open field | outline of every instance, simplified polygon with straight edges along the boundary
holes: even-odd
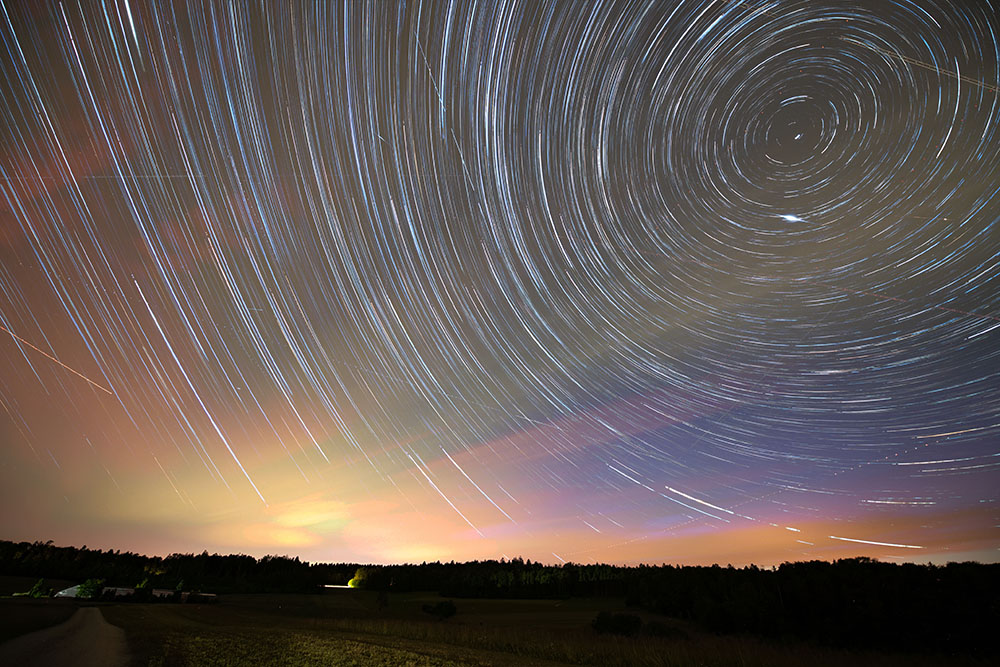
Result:
[[[0,642],[63,622],[82,606],[98,606],[107,621],[124,629],[134,665],[160,667],[214,665],[408,665],[433,667],[459,665],[536,666],[577,664],[608,665],[800,666],[911,667],[946,665],[975,667],[988,664],[965,656],[927,656],[838,651],[796,642],[771,642],[752,637],[718,636],[704,633],[680,621],[626,608],[623,601],[605,598],[535,600],[456,599],[457,615],[442,622],[421,611],[443,599],[432,593],[391,594],[381,609],[376,592],[335,588],[316,595],[273,594],[224,595],[216,604],[179,604],[95,603],[58,599],[0,598]],[[599,611],[634,613],[657,628],[659,636],[643,635],[631,638],[596,634],[589,625]],[[28,589],[36,580],[10,578],[5,584],[13,590]]]
[[[544,600],[455,600],[459,614],[446,621],[437,621],[421,611],[421,605],[442,600],[432,593],[390,595],[388,607],[379,610],[375,592],[336,589],[322,595],[230,595],[211,605],[133,604],[102,604],[105,619],[125,629],[136,665],[393,665],[544,665],[567,664],[623,665],[788,666],[916,667],[936,665],[986,665],[967,657],[900,655],[837,651],[796,643],[773,643],[747,637],[720,637],[700,633],[671,620],[640,613],[646,621],[658,620],[676,633],[673,639],[643,636],[628,638],[594,634],[589,624],[599,610],[624,611],[624,604],[604,599]]]

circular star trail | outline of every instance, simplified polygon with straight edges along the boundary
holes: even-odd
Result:
[[[872,8],[857,2],[397,3],[128,3],[5,5],[0,21],[4,127],[0,128],[0,389],[4,501],[34,508],[1,524],[10,533],[118,544],[133,538],[153,551],[202,545],[392,560],[513,555],[579,560],[778,561],[872,548],[874,556],[995,558],[1000,427],[1000,29],[993,4],[895,0]],[[134,533],[140,515],[160,533]]]

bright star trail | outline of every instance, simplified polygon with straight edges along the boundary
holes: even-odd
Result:
[[[524,557],[549,562],[761,563],[861,555],[892,559],[996,561],[1000,550],[1000,7],[985,1],[468,2],[77,2],[4,2],[0,22],[3,118],[0,134],[0,523],[2,537],[158,553],[201,551],[295,554],[312,560],[378,562]]]

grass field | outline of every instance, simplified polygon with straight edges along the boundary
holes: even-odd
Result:
[[[769,642],[750,637],[723,637],[707,634],[676,620],[638,612],[645,622],[660,623],[660,631],[673,638],[642,636],[631,638],[595,634],[589,625],[599,611],[636,613],[619,601],[605,599],[539,600],[456,600],[457,616],[441,622],[423,612],[422,607],[442,600],[434,594],[390,594],[387,607],[379,608],[376,593],[358,590],[333,589],[319,595],[225,595],[217,604],[166,604],[98,603],[107,621],[125,629],[134,664],[143,667],[269,665],[286,667],[320,665],[407,665],[427,667],[462,665],[513,667],[578,664],[618,666],[633,665],[775,667],[807,665],[811,667],[930,667],[936,665],[976,667],[988,664],[965,657],[898,655],[836,651],[801,643]],[[84,601],[0,597],[0,642],[67,620]],[[4,595],[31,588],[36,579],[0,577]]]
[[[379,611],[374,592],[336,589],[322,595],[231,595],[212,605],[110,604],[101,607],[107,620],[125,629],[136,665],[170,667],[176,665],[481,665],[516,666],[571,664],[616,665],[792,666],[915,667],[938,665],[986,665],[965,657],[897,655],[835,651],[803,644],[770,643],[753,638],[706,635],[674,622],[674,630],[687,638],[617,637],[595,634],[588,625],[599,610],[625,611],[623,604],[604,599],[552,600],[455,600],[459,614],[446,621],[438,621],[421,612],[421,606],[442,599],[431,594],[406,594],[390,596],[388,607]]]

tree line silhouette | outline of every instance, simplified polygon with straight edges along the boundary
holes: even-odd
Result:
[[[837,560],[784,563],[776,568],[703,566],[575,564],[553,566],[522,559],[393,565],[311,563],[284,556],[187,554],[153,557],[130,552],[54,546],[51,542],[0,542],[0,574],[84,581],[98,576],[111,586],[178,587],[217,593],[319,592],[324,584],[345,584],[389,593],[431,591],[452,598],[550,598],[593,597],[622,598],[633,608],[681,619],[716,633],[750,633],[767,637],[804,639],[838,647],[990,654],[997,654],[996,643],[990,640],[1000,623],[1000,564],[952,563],[943,566],[886,563],[864,557]]]

